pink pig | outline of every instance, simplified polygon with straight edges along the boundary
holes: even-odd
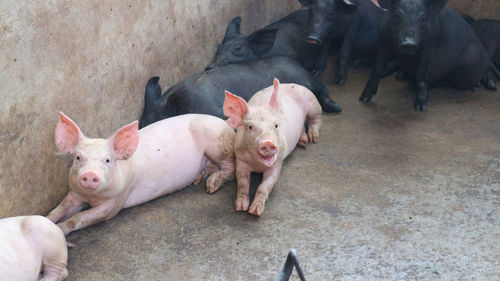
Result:
[[[279,82],[275,77],[273,86],[264,89],[254,94],[247,104],[243,99],[226,91],[226,97],[224,105],[224,114],[229,117],[227,121],[230,126],[237,129],[235,141],[237,192],[237,198],[235,203],[237,211],[248,211],[252,214],[258,216],[262,215],[267,198],[279,177],[283,161],[294,149],[297,143],[304,147],[309,142],[318,143],[321,120],[321,107],[313,93],[305,87],[295,84],[284,84],[280,86]],[[263,179],[257,190],[254,200],[249,209],[249,181],[251,172],[263,173]],[[306,121],[308,126],[307,135],[305,131],[305,125]]]
[[[41,281],[58,281],[66,279],[68,273],[66,268],[67,260],[67,246],[64,234],[55,224],[46,218],[41,216],[21,216],[6,218],[0,220],[0,280],[17,281],[37,281],[42,270],[43,274]]]
[[[189,114],[173,117],[157,122],[138,131],[138,125],[136,121],[120,129],[108,139],[88,138],[84,136],[76,124],[61,112],[55,136],[58,150],[72,154],[74,158],[69,175],[70,191],[60,204],[48,215],[49,219],[58,224],[65,234],[114,217],[121,209],[131,207],[179,190],[189,185],[195,181],[199,182],[204,175],[210,174],[207,180],[207,192],[214,192],[220,188],[224,182],[234,177],[234,130],[221,119],[209,115]],[[90,205],[89,209],[81,211],[86,203]]]

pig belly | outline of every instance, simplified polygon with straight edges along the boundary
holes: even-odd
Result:
[[[17,217],[0,220],[0,280],[19,281],[34,281],[38,278],[41,268],[42,259],[40,255],[25,238],[20,227],[22,218]]]
[[[168,118],[178,122],[170,122],[160,123],[161,126],[155,130],[149,130],[140,135],[138,149],[131,159],[135,164],[132,168],[134,175],[132,182],[132,190],[124,206],[125,208],[137,205],[167,194],[177,191],[193,183],[202,170],[210,162],[204,153],[204,148],[198,146],[196,141],[189,131],[189,127],[190,115]],[[144,130],[154,127],[150,126],[142,130]]]

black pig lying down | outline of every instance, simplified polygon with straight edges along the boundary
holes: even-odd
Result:
[[[291,249],[288,255],[283,269],[279,276],[273,281],[288,281],[293,271],[294,265],[296,269],[298,274],[301,281],[305,281],[306,280],[303,273],[301,269],[294,249]]]
[[[472,28],[458,13],[446,5],[447,0],[379,0],[380,7],[390,9],[382,18],[379,34],[379,44],[377,62],[359,100],[367,103],[376,93],[380,79],[400,69],[414,77],[416,81],[415,110],[424,112],[427,108],[428,94],[428,87],[451,86],[462,89],[471,88],[485,76],[491,66],[487,54]]]
[[[227,28],[225,36],[222,42],[219,46],[213,63],[207,67],[207,70],[217,66],[247,61],[272,56],[287,56],[299,62],[303,67],[312,72],[314,76],[319,76],[324,69],[325,65],[324,58],[318,62],[319,57],[326,57],[328,53],[328,47],[322,48],[323,46],[309,44],[306,42],[309,10],[298,10],[273,23],[246,36],[241,34],[240,28],[241,22],[241,17],[236,17],[232,19]]]
[[[178,115],[189,113],[196,113],[213,115],[225,119],[223,112],[223,105],[225,97],[225,90],[238,93],[244,99],[248,101],[254,93],[272,84],[274,76],[284,83],[294,83],[305,86],[314,93],[325,112],[338,112],[342,110],[331,98],[325,85],[315,80],[315,78],[297,62],[287,57],[270,57],[268,58],[241,63],[222,66],[192,76],[170,88],[162,96],[158,77],[151,78],[147,83],[145,97],[145,104],[139,126],[141,128],[159,120]]]
[[[500,67],[500,20],[490,19],[483,19],[475,20],[469,16],[463,17],[466,19],[475,31],[477,35],[484,47],[490,59],[494,64],[492,71],[488,75],[485,80],[487,87],[491,89],[496,89],[495,74],[499,80],[500,78],[500,71],[498,70]]]
[[[366,64],[372,64],[376,55],[377,47],[377,36],[379,24],[384,11],[378,7],[369,0],[298,0],[310,10],[308,43],[317,44],[324,44],[328,45],[332,42],[340,43],[340,47],[337,59],[338,60],[336,70],[335,84],[342,85],[346,82],[348,65],[351,57],[356,58]],[[326,61],[327,57],[326,54],[317,60]]]

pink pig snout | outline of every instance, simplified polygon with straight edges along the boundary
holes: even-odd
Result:
[[[277,151],[277,146],[272,141],[268,140],[264,141],[259,145],[259,153],[263,156],[273,156]]]
[[[101,182],[101,180],[97,174],[93,172],[86,172],[80,176],[80,183],[82,187],[94,190],[98,188]]]

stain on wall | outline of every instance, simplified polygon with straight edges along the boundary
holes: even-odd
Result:
[[[77,122],[86,135],[93,137],[107,137],[120,127],[138,118],[142,109],[145,83],[151,76],[159,75],[164,89],[189,76],[200,71],[211,62],[218,42],[223,38],[227,24],[234,16],[243,16],[242,32],[247,33],[271,22],[301,7],[297,0],[238,0],[203,0],[181,1],[170,0],[110,1],[72,1],[52,0],[48,1],[2,0],[0,6],[0,91],[2,101],[0,105],[0,146],[2,150],[0,158],[0,217],[30,214],[45,214],[58,204],[67,191],[67,175],[71,162],[71,157],[57,154],[54,142],[54,131],[58,118],[58,112],[63,111]]]

